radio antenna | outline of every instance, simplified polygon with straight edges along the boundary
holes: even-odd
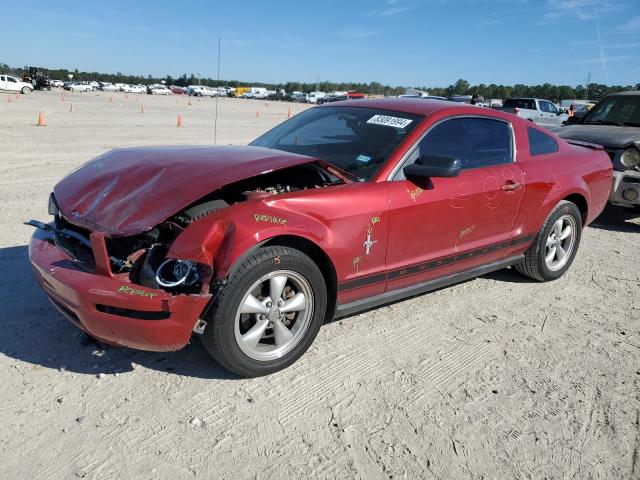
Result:
[[[220,94],[220,53],[221,51],[220,44],[221,46],[220,37],[218,37],[218,52],[217,75],[217,90],[218,94],[216,96],[215,106],[214,129],[214,145],[217,145],[217,130],[218,108],[218,102]]]

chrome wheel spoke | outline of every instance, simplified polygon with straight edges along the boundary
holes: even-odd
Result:
[[[271,301],[275,304],[282,299],[282,294],[288,279],[286,276],[278,276],[270,278],[270,297]]]
[[[560,235],[559,236],[560,240],[564,240],[571,236],[573,232],[571,226],[569,225],[567,225],[562,231]]]
[[[258,343],[262,337],[268,325],[268,320],[258,320],[254,326],[241,337],[246,346],[255,349]]]
[[[553,231],[556,235],[556,236],[560,236],[562,229],[563,223],[563,219],[561,218],[554,224]]]
[[[556,247],[554,246],[550,248],[545,258],[545,262],[548,264],[550,264],[554,259],[556,255]]]
[[[555,239],[550,235],[547,239],[546,243],[546,247],[551,247],[555,245],[556,243]]]
[[[293,297],[285,301],[284,305],[279,309],[283,313],[287,313],[300,311],[306,309],[306,299],[303,293],[299,292]]]
[[[247,297],[240,310],[240,313],[245,314],[265,314],[265,315],[269,313],[269,309],[254,296],[250,293]]]
[[[293,336],[293,334],[280,320],[276,320],[273,324],[275,343],[278,347],[282,346],[289,342]]]
[[[565,258],[567,253],[560,244],[556,248],[556,252],[559,263],[560,262]]]

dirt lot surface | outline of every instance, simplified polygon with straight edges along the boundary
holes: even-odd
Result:
[[[56,312],[36,284],[28,265],[26,244],[32,231],[20,223],[31,218],[47,220],[47,194],[65,173],[108,149],[130,145],[212,143],[214,99],[192,100],[118,94],[66,94],[63,101],[59,92],[38,92],[7,102],[8,95],[0,95],[0,260],[4,268],[0,283],[0,479],[115,478],[127,479],[186,478],[479,478],[640,478],[640,218],[617,209],[610,210],[585,231],[578,256],[568,274],[553,283],[536,284],[508,270],[325,325],[308,353],[290,369],[265,378],[246,380],[234,378],[210,359],[197,340],[177,353],[148,353],[97,345],[86,338]],[[296,114],[302,105],[223,99],[219,103],[218,143],[243,144],[286,118],[289,105]],[[44,113],[47,127],[35,127],[39,111]],[[176,128],[178,112],[183,116],[184,128]]]

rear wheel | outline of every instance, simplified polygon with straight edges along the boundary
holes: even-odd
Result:
[[[295,362],[309,347],[315,338],[325,316],[327,301],[326,288],[322,274],[316,265],[308,256],[293,248],[274,246],[260,249],[246,257],[234,271],[226,285],[222,288],[207,320],[208,324],[201,338],[205,347],[214,358],[226,368],[239,375],[247,377],[261,376],[283,369]]]
[[[580,212],[574,203],[567,201],[561,201],[552,211],[541,228],[532,244],[525,254],[525,259],[515,267],[517,271],[536,280],[543,281],[555,280],[561,276],[567,271],[576,255],[581,238],[582,220]]]

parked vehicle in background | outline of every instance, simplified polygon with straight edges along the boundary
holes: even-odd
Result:
[[[154,85],[147,86],[147,92],[148,94],[157,95],[172,95],[172,93],[170,89],[163,85],[156,85],[158,84]]]
[[[16,78],[12,76],[6,75],[2,74],[4,75],[0,75],[0,91],[5,91],[9,92],[27,94],[31,93],[35,89],[31,83],[21,81]]]
[[[368,96],[364,93],[358,92],[348,92],[347,95],[348,99],[354,100],[359,99],[364,99]]]
[[[191,85],[187,87],[187,93],[192,96],[203,97],[215,97],[219,95],[219,91],[218,90],[208,86],[198,85]]]
[[[504,101],[501,110],[505,112],[510,113],[545,127],[552,127],[561,126],[568,117],[568,115],[559,110],[557,106],[550,101],[542,99],[530,98],[509,98]]]
[[[187,89],[184,87],[177,86],[175,85],[171,85],[169,88],[173,94],[181,95],[186,94],[187,94]],[[217,96],[217,91],[216,94]]]
[[[317,91],[313,91],[308,94],[307,98],[307,102],[311,104],[317,104],[319,99],[323,98],[327,95],[326,94],[325,92]]]
[[[268,100],[275,101],[286,101],[290,100],[290,96],[283,91],[278,91],[280,92],[271,93],[267,98]]]
[[[589,102],[589,103],[581,105],[575,109],[573,115],[568,117],[563,123],[563,124],[567,125],[579,123],[580,119],[584,117],[596,104],[595,102]]]
[[[574,145],[522,119],[493,110],[451,103],[392,99],[351,101],[308,109],[244,146],[223,146],[120,148],[106,153],[74,170],[56,185],[49,199],[50,223],[27,222],[36,229],[27,251],[38,281],[60,313],[83,331],[103,342],[147,350],[174,351],[188,345],[194,331],[217,362],[240,376],[262,376],[288,367],[305,353],[325,322],[512,266],[520,273],[537,281],[552,281],[565,275],[578,251],[583,227],[591,223],[605,207],[611,182],[611,165],[605,152],[597,146]]]
[[[64,83],[63,81],[59,80],[50,80],[51,85],[52,87],[56,87],[58,88],[63,87]]]
[[[64,88],[73,92],[83,92],[92,91],[96,90],[96,86],[95,88],[91,83],[87,82],[72,82],[68,84],[68,89],[66,85]]]
[[[296,95],[292,97],[293,101],[300,103],[308,103],[308,94],[306,93],[297,93]]]
[[[320,104],[333,103],[333,102],[349,100],[348,93],[343,93],[345,94],[330,94],[318,100],[319,105]]]
[[[266,99],[270,93],[274,93],[273,92],[269,92],[266,88],[262,87],[251,87],[248,91],[243,94],[244,99],[245,98],[262,99]]]
[[[115,83],[114,86],[116,87],[117,91],[124,91],[124,89],[126,86],[126,84],[124,83]]]
[[[123,87],[123,92],[128,93],[146,93],[147,89],[144,85],[131,85],[125,84]]]
[[[24,72],[22,76],[22,82],[29,83],[32,85],[32,89],[39,90],[51,90],[51,83],[49,78],[46,72],[47,71],[40,67],[29,67],[28,72]]]
[[[109,82],[99,82],[100,85],[99,88],[100,91],[110,92],[114,92],[118,91],[118,88],[113,84]]]
[[[601,100],[582,117],[576,123],[554,130],[561,138],[583,141],[603,145],[613,164],[613,181],[609,200],[612,204],[640,209],[640,91],[629,91],[610,95]]]
[[[470,95],[454,95],[446,99],[452,102],[463,103],[471,104],[472,98],[474,98]]]

